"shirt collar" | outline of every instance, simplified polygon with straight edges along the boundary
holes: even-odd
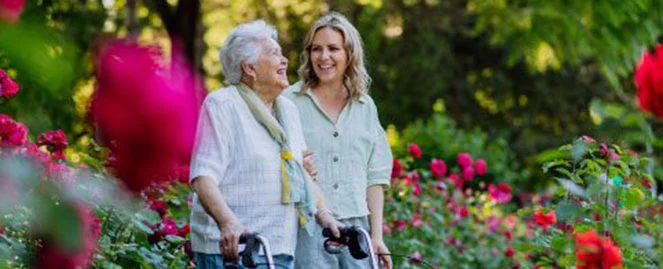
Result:
[[[306,95],[311,98],[313,98],[312,92],[310,90],[304,92],[304,83],[302,82],[298,82],[298,84],[301,84],[296,89],[298,95]],[[357,101],[362,104],[365,104],[368,100],[366,99],[368,99],[366,94],[361,94],[358,100]]]

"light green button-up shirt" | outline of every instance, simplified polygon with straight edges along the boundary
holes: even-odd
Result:
[[[340,219],[365,216],[369,214],[367,203],[367,187],[374,185],[381,184],[388,187],[390,183],[390,176],[393,162],[385,131],[380,124],[376,107],[369,95],[363,95],[357,100],[351,100],[342,110],[336,122],[331,121],[329,117],[324,113],[319,103],[310,91],[301,92],[302,81],[285,90],[284,95],[292,100],[298,108],[305,140],[309,150],[313,152],[318,171],[318,183],[324,193],[328,206],[336,217]]]

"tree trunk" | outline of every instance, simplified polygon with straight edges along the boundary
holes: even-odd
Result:
[[[181,51],[186,59],[201,76],[205,73],[202,66],[203,44],[202,38],[203,30],[201,8],[201,4],[200,0],[180,0],[175,8],[169,5],[166,0],[153,0],[154,8],[158,13],[163,22],[171,40],[173,52]]]

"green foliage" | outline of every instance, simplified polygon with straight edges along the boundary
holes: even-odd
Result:
[[[558,225],[536,232],[532,238],[526,242],[521,242],[520,248],[534,257],[529,265],[567,267],[578,263],[576,256],[577,247],[573,237],[582,232],[591,230],[614,241],[621,251],[625,267],[646,268],[659,268],[663,262],[663,246],[660,239],[663,229],[655,224],[663,220],[661,213],[663,197],[657,197],[652,185],[651,176],[646,173],[647,162],[637,155],[614,145],[610,147],[582,138],[570,145],[562,146],[559,150],[566,157],[544,164],[544,171],[560,181],[560,188],[551,207],[556,212]]]

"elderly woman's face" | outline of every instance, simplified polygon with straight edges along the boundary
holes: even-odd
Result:
[[[271,88],[273,87],[283,91],[289,84],[287,77],[287,70],[288,60],[282,54],[280,45],[274,39],[266,39],[261,42],[262,48],[257,64],[255,66],[256,78],[256,83]]]
[[[347,54],[345,49],[343,36],[337,31],[329,27],[325,27],[316,32],[313,39],[310,50],[310,59],[315,73],[321,83],[337,82],[342,80],[347,66]]]

